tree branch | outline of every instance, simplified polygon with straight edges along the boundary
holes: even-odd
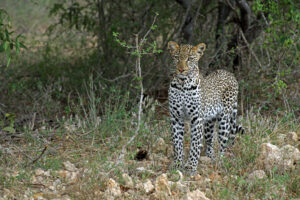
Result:
[[[250,47],[250,45],[245,36],[242,30],[240,30],[240,33],[249,50],[252,55],[255,59],[257,63],[258,63],[261,68],[262,68],[262,65],[254,52]]]

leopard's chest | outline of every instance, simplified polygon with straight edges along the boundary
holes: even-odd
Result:
[[[201,103],[201,89],[197,83],[196,82],[186,83],[171,82],[169,90],[169,109],[171,113],[171,114],[187,119],[191,118],[191,116],[193,116],[200,111]]]

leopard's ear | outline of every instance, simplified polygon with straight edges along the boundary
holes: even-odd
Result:
[[[176,42],[172,41],[169,41],[168,44],[168,49],[172,52],[178,49],[179,47],[179,46]]]
[[[193,47],[193,49],[195,52],[196,53],[200,55],[201,56],[202,56],[206,48],[206,44],[204,43],[199,43],[199,44]]]

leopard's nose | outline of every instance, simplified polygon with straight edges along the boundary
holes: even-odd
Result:
[[[181,67],[179,70],[180,74],[181,73],[184,71]]]

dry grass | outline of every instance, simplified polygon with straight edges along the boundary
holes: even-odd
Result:
[[[50,170],[53,175],[49,178],[55,180],[58,176],[54,174],[63,168],[63,162],[68,160],[78,168],[86,170],[85,176],[81,176],[72,184],[65,184],[64,195],[69,195],[73,199],[101,199],[105,188],[105,183],[110,177],[125,185],[121,174],[126,173],[130,175],[136,184],[147,179],[154,180],[160,173],[168,173],[171,180],[173,172],[167,171],[171,160],[172,149],[170,143],[168,119],[156,120],[153,112],[149,111],[143,116],[140,133],[134,141],[126,150],[125,161],[116,166],[116,162],[122,147],[134,133],[136,124],[134,114],[123,120],[118,120],[118,111],[108,116],[101,117],[101,121],[97,126],[83,127],[78,126],[80,120],[69,119],[64,121],[58,121],[59,126],[55,128],[47,126],[32,130],[24,130],[24,134],[16,140],[12,137],[11,141],[1,142],[0,156],[1,160],[0,171],[1,188],[0,192],[2,196],[9,191],[16,199],[23,199],[26,192],[33,195],[45,190],[43,186],[32,184],[32,179],[35,175],[35,169]],[[245,135],[239,137],[230,151],[233,156],[225,159],[222,165],[215,165],[200,163],[198,171],[203,181],[197,181],[186,176],[184,183],[191,189],[201,189],[210,199],[291,199],[300,197],[300,192],[298,186],[300,182],[300,167],[298,162],[295,170],[282,173],[275,171],[269,174],[267,178],[250,183],[247,179],[248,174],[259,168],[255,161],[260,151],[260,144],[264,142],[271,142],[279,146],[289,142],[292,146],[298,145],[291,141],[283,142],[278,138],[278,134],[286,134],[291,131],[296,131],[300,137],[299,125],[292,121],[285,120],[281,117],[274,119],[262,116],[258,113],[250,112],[242,122],[247,131]],[[141,190],[135,189],[131,192],[124,188],[123,195],[127,195],[131,199],[144,199],[148,196]],[[141,149],[148,150],[149,158],[142,161],[135,160],[134,155]],[[163,138],[167,144],[166,149],[159,152],[154,148],[158,137]],[[143,167],[153,172],[137,172],[137,167]],[[32,161],[39,156],[47,144],[47,150],[36,162]],[[178,197],[183,196],[179,192]]]

